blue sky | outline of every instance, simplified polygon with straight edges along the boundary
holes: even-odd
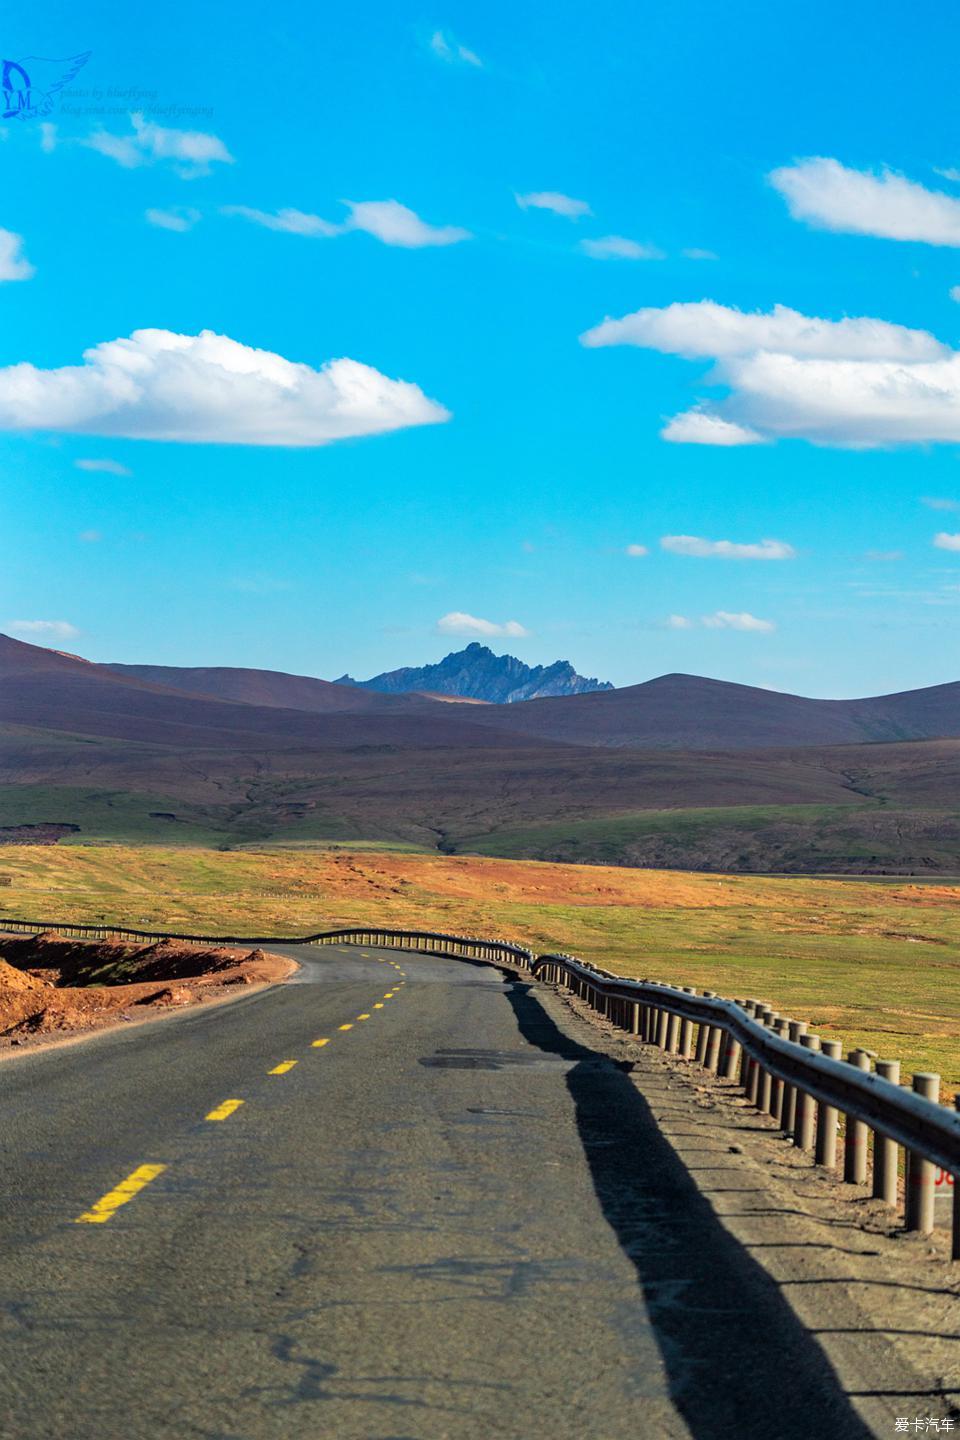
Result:
[[[816,695],[852,696],[954,680],[960,581],[960,303],[960,162],[955,119],[956,23],[944,6],[703,4],[482,7],[185,5],[120,14],[115,5],[9,7],[1,37],[3,58],[91,56],[66,88],[41,101],[59,71],[25,63],[37,110],[4,121],[0,259],[1,629],[102,660],[266,666],[331,677],[427,662],[475,637],[534,663],[569,657],[580,671],[627,685],[675,669]],[[83,353],[146,330],[123,349]]]

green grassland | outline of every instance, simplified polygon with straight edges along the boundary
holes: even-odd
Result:
[[[197,932],[294,935],[350,922],[512,936],[541,950],[562,949],[623,973],[710,988],[724,995],[764,998],[783,1013],[807,1019],[819,1033],[902,1060],[905,1070],[936,1069],[950,1089],[960,1088],[960,887],[940,884],[699,874],[406,853],[362,848],[222,851],[194,846],[10,846],[0,850],[0,915],[107,921]]]

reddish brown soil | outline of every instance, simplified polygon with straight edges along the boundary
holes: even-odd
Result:
[[[49,933],[28,937],[0,937],[0,1052],[117,1024],[132,1022],[188,1005],[228,998],[240,987],[278,983],[295,971],[295,962],[258,950],[200,947],[181,942],[164,941],[147,947],[110,939],[88,944]]]

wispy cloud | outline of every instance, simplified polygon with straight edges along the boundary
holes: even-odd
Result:
[[[37,430],[184,442],[315,447],[343,439],[447,421],[449,413],[410,382],[391,379],[371,367],[343,357],[316,369],[209,331],[189,336],[158,329],[145,329],[86,350],[83,365],[46,370],[23,364],[0,369],[0,430]]]
[[[438,29],[433,32],[428,43],[429,49],[439,59],[449,64],[463,64],[476,68],[483,68],[483,62],[475,52],[457,41],[451,33]]]
[[[680,614],[670,614],[664,623],[666,628],[676,630],[688,630],[694,628],[695,622],[688,617]]]
[[[195,226],[201,219],[201,211],[189,207],[173,207],[169,209],[148,208],[145,213],[145,217],[148,223],[156,227],[179,233],[187,232]]]
[[[124,477],[132,476],[132,472],[127,466],[108,458],[99,458],[97,459],[76,459],[73,463],[76,468],[90,472],[101,472]]]
[[[34,277],[35,268],[22,253],[23,241],[20,235],[5,229],[0,229],[0,281],[22,281]]]
[[[93,544],[102,541],[103,536],[101,531],[94,529],[88,529],[79,533],[78,538],[82,543],[89,544]]]
[[[936,511],[942,511],[953,512],[960,511],[960,501],[951,498],[939,497],[923,497],[922,503],[929,508]]]
[[[900,550],[877,550],[876,549],[866,551],[864,557],[868,562],[875,563],[887,563],[899,561],[904,558],[904,553]]]
[[[938,532],[933,539],[933,544],[936,548],[953,552],[960,551],[960,534],[956,533]]]
[[[213,134],[162,127],[145,119],[141,112],[130,115],[131,133],[118,135],[100,128],[80,143],[113,160],[124,168],[133,168],[167,162],[183,178],[192,179],[208,174],[213,164],[232,164],[234,159],[223,142]]]
[[[782,561],[795,558],[797,553],[792,545],[776,539],[764,539],[758,542],[742,543],[725,540],[713,540],[687,535],[666,535],[661,538],[660,544],[663,549],[671,553],[691,557],[759,561]]]
[[[573,220],[592,214],[590,205],[585,201],[568,196],[560,192],[545,191],[543,192],[515,193],[515,201],[521,209],[542,209]]]
[[[834,158],[810,157],[772,171],[768,178],[773,186],[785,197],[792,217],[819,228],[904,241],[917,241],[939,246],[960,246],[960,201],[943,191],[933,191],[885,167],[877,171],[861,171],[847,167]]]
[[[437,621],[436,628],[439,633],[446,635],[521,638],[527,637],[531,633],[514,619],[499,623],[476,617],[464,612],[450,612]]]
[[[57,640],[61,641],[76,638],[81,633],[78,628],[69,622],[62,620],[20,619],[6,622],[4,628],[8,633],[32,640]]]
[[[332,222],[313,214],[290,208],[273,213],[242,205],[225,206],[220,210],[224,215],[242,218],[271,230],[314,238],[329,238],[355,231],[371,234],[386,244],[403,248],[419,248],[450,245],[471,238],[470,231],[452,225],[434,226],[422,220],[413,210],[393,199],[381,201],[345,202],[350,213],[344,222]]]
[[[720,610],[702,618],[703,626],[712,629],[728,629],[742,632],[763,633],[771,633],[777,628],[774,622],[756,617],[748,612],[730,612]]]
[[[625,552],[628,556],[635,557],[643,557],[649,555],[649,550],[647,546],[640,544],[628,544],[625,548]]]
[[[696,444],[722,447],[764,444],[764,437],[754,430],[696,407],[671,418],[660,432],[662,439],[672,443]]]
[[[699,247],[689,247],[682,250],[682,254],[684,258],[696,261],[715,261],[719,258],[716,253],[708,249],[704,249]]]
[[[664,259],[664,253],[651,244],[642,244],[629,238],[617,235],[610,235],[595,239],[582,239],[579,246],[586,254],[595,259],[651,260]]]

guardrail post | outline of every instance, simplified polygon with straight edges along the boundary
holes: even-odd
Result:
[[[674,1013],[670,1013],[667,1039],[667,1049],[668,1053],[676,1053],[679,1048],[679,1038],[681,1022],[680,1016]]]
[[[771,1108],[772,1084],[773,1077],[770,1071],[763,1066],[760,1071],[756,1100],[757,1108],[764,1113],[769,1113]],[[768,1011],[764,1018],[763,1023],[766,1029],[774,1030],[779,1016],[774,1012]]]
[[[866,1183],[867,1175],[867,1124],[848,1113],[845,1122],[844,1162],[844,1182],[861,1185]],[[848,1063],[863,1071],[870,1071],[870,1058],[864,1050],[858,1048],[850,1052],[847,1058]]]
[[[641,1029],[641,1005],[637,1002],[630,1002],[631,1018],[630,1031],[632,1035],[639,1036]]]
[[[769,1112],[779,1125],[781,1124],[784,1083],[781,1077],[773,1076],[771,1086]],[[774,1027],[775,1033],[782,1038],[787,1038],[789,1026],[789,1020],[785,1017],[778,1017]]]
[[[660,1008],[658,1011],[658,1025],[656,1041],[657,1046],[662,1049],[666,1049],[670,1014],[666,1009]]]
[[[741,1061],[742,1048],[740,1043],[735,1037],[731,1030],[726,1035],[726,1042],[723,1051],[720,1073],[723,1078],[730,1079],[736,1079],[738,1075]],[[734,1003],[743,1010],[746,1001],[737,999]]]
[[[815,1108],[813,1098],[798,1086],[797,1091],[793,1143],[796,1148],[810,1149],[814,1140]],[[820,1051],[821,1041],[818,1035],[806,1033],[801,1038],[801,1044],[804,1048],[815,1051]]]
[[[746,1050],[742,1050],[739,1078],[739,1085],[748,1093],[753,1063],[752,1058]],[[743,1008],[749,1018],[755,1018],[758,1001],[749,998],[744,1001]]]
[[[709,1071],[716,1073],[719,1067],[720,1047],[724,1031],[718,1026],[711,1026],[709,1030],[705,1062],[705,1068]]]
[[[701,1021],[698,1026],[698,1033],[695,1057],[696,1063],[702,1066],[706,1066],[707,1052],[711,1028],[708,1021]],[[715,992],[705,989],[702,993],[705,998],[715,998]]]
[[[873,1178],[872,1191],[873,1197],[890,1206],[896,1206],[898,1199],[898,1145],[878,1130],[873,1130]],[[895,1085],[900,1085],[900,1062],[896,1060],[876,1060],[876,1072],[879,1077]]]
[[[907,1158],[905,1226],[907,1230],[926,1234],[932,1232],[934,1219],[934,1164],[915,1151],[907,1151]],[[921,1072],[913,1075],[912,1087],[914,1092],[935,1103],[939,1102],[940,1075],[929,1072]]]
[[[690,1060],[693,1047],[693,1021],[684,1017],[680,1022],[679,1052],[682,1058]],[[683,991],[687,994],[695,994],[695,987],[684,986]]]
[[[816,1164],[828,1169],[834,1169],[837,1159],[838,1123],[839,1110],[821,1101],[817,1105],[817,1117],[815,1159]],[[839,1060],[842,1054],[842,1044],[839,1040],[829,1039],[821,1042],[821,1052],[829,1058]]]
[[[787,1134],[792,1135],[795,1128],[796,1096],[796,1089],[792,1083],[785,1083],[781,1110],[782,1128]],[[799,1044],[803,1035],[807,1032],[809,1022],[790,1019],[788,1037],[791,1042]]]

